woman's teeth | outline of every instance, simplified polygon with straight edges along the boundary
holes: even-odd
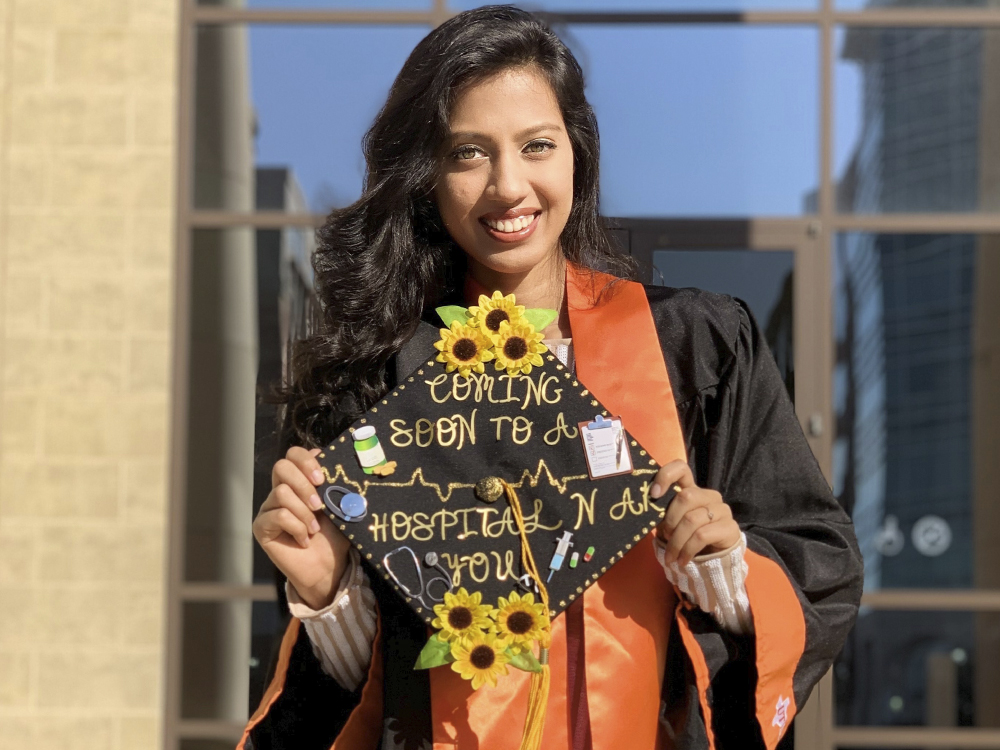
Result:
[[[496,231],[507,233],[517,232],[525,228],[532,223],[534,219],[534,215],[517,217],[512,220],[501,220],[497,221],[486,219],[483,220],[487,225]]]

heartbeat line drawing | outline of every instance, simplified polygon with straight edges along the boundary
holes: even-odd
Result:
[[[350,479],[342,465],[338,463],[332,476],[324,465],[322,471],[328,483],[333,484],[340,482],[353,488],[360,494],[365,495],[371,487],[409,488],[418,485],[434,490],[441,502],[447,502],[455,490],[475,488],[475,483],[448,483],[443,486],[447,489],[442,489],[442,484],[429,481],[425,479],[422,467],[416,468],[407,482],[390,482],[370,480],[359,482]],[[525,469],[519,481],[509,485],[516,489],[521,489],[527,481],[529,487],[536,487],[542,479],[543,472],[547,477],[549,485],[556,488],[560,494],[566,494],[568,483],[580,480],[589,480],[588,474],[566,476],[561,478],[556,478],[546,464],[544,459],[540,459],[535,472]],[[656,469],[637,469],[632,472],[633,476],[656,474]]]

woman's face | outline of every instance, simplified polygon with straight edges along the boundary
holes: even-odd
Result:
[[[524,274],[541,263],[553,259],[559,252],[559,238],[569,216],[573,197],[573,154],[556,96],[543,75],[533,67],[506,70],[462,89],[450,113],[449,134],[444,145],[441,175],[434,192],[439,210],[449,234],[476,263],[498,273]]]

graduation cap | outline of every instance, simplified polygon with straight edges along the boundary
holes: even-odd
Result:
[[[317,456],[328,480],[320,489],[328,515],[370,564],[435,632],[417,667],[446,663],[461,657],[453,646],[467,634],[494,635],[493,644],[507,638],[507,663],[536,672],[538,664],[532,639],[545,648],[544,629],[644,537],[664,515],[667,498],[651,499],[648,493],[658,465],[628,432],[628,425],[606,408],[541,342],[541,330],[554,318],[555,311],[527,310],[497,293],[471,308],[441,308],[446,326],[419,366]],[[473,688],[493,679],[473,669]]]

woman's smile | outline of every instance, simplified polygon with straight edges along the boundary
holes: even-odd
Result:
[[[516,209],[498,214],[487,214],[480,217],[479,221],[489,237],[500,242],[509,243],[522,241],[531,236],[538,224],[542,213],[540,209],[528,208],[524,209]]]

